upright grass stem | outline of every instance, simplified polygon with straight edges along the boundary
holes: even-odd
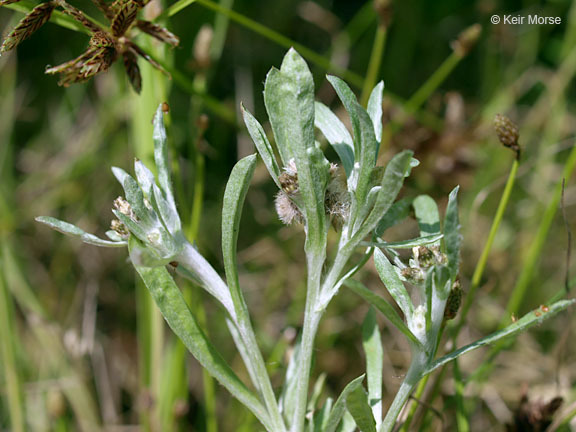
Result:
[[[507,314],[506,321],[510,315],[518,314],[528,288],[532,280],[537,263],[548,235],[549,230],[558,209],[562,194],[562,180],[557,182],[553,194],[540,223],[534,240],[531,242],[523,264],[522,271],[514,288],[506,309]],[[576,166],[576,144],[572,149],[566,161],[562,174],[562,178],[569,182]],[[505,324],[503,319],[501,327]]]
[[[367,104],[372,90],[376,84],[383,57],[385,46],[387,33],[387,29],[384,24],[378,24],[372,49],[370,60],[365,78],[361,96],[361,102],[362,106],[366,106]]]

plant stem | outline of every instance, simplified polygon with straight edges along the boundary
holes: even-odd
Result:
[[[14,432],[24,432],[25,428],[23,397],[16,356],[16,342],[17,338],[13,324],[13,305],[7,286],[5,282],[3,273],[0,272],[0,351],[1,355],[8,402],[8,409],[11,427]],[[1,254],[0,259],[4,260]]]
[[[393,431],[397,420],[400,414],[402,409],[412,393],[415,387],[418,383],[425,368],[424,366],[426,357],[425,353],[414,353],[412,361],[405,378],[400,387],[384,419],[379,432],[389,432]]]
[[[363,106],[367,106],[371,91],[376,83],[381,64],[386,41],[387,31],[386,27],[380,23],[377,28],[372,49],[372,51],[361,96],[361,103]]]
[[[531,243],[520,275],[507,306],[505,320],[510,316],[519,312],[520,307],[532,278],[549,230],[558,208],[562,193],[562,180],[560,180],[555,187],[554,193],[545,211],[539,226],[535,238]],[[576,144],[570,152],[562,173],[562,178],[569,181],[576,165]],[[503,319],[501,326],[505,323]]]
[[[487,239],[478,262],[476,266],[466,298],[459,317],[458,322],[453,331],[453,338],[455,340],[464,323],[468,312],[475,298],[475,294],[480,285],[481,279],[486,266],[487,260],[497,233],[505,211],[507,207],[515,181],[519,165],[518,159],[514,159],[505,188],[502,195]]]
[[[317,254],[310,252],[308,255],[308,276],[306,302],[301,347],[299,362],[299,371],[297,379],[296,400],[296,406],[293,414],[290,432],[303,432],[307,405],[310,373],[315,336],[324,309],[317,310],[318,301],[320,292],[320,285],[322,270],[325,258],[325,246],[324,244],[323,251]]]

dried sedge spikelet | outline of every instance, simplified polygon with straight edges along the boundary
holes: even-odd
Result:
[[[494,127],[499,140],[506,147],[511,148],[516,153],[518,159],[520,155],[520,147],[518,142],[519,138],[519,131],[518,126],[507,117],[500,114],[496,114],[494,121]]]
[[[457,39],[451,43],[451,47],[458,56],[463,57],[467,55],[477,42],[481,34],[482,29],[480,24],[474,24],[461,32]]]
[[[153,59],[137,45],[129,41],[125,41],[124,44],[127,50],[131,50],[138,55],[142,57],[147,61],[155,68],[170,78],[171,76],[160,64]]]
[[[374,0],[374,8],[379,17],[379,22],[381,26],[388,27],[391,21],[392,15],[392,8],[390,0]]]
[[[54,3],[63,8],[63,13],[67,14],[71,16],[80,23],[92,33],[103,31],[99,26],[95,24],[91,21],[87,19],[83,12],[63,0],[55,0]]]
[[[1,1],[0,2],[0,7],[21,1],[22,0],[3,0]]]
[[[136,54],[132,51],[128,50],[123,53],[123,63],[131,85],[137,93],[140,93],[142,88],[142,79],[140,69],[137,62],[137,58]]]
[[[301,224],[305,221],[302,213],[298,207],[287,194],[283,191],[279,191],[275,199],[275,205],[276,211],[280,220],[286,225],[290,225],[294,222]]]
[[[132,0],[128,0],[121,6],[112,21],[111,26],[112,33],[115,37],[119,37],[125,34],[136,19],[140,6],[136,2]]]
[[[162,42],[166,43],[174,47],[178,46],[180,41],[178,37],[163,27],[148,21],[142,20],[138,20],[135,25],[142,31],[154,37]]]
[[[416,284],[420,283],[424,281],[424,275],[423,271],[419,268],[410,267],[406,267],[401,270],[401,276],[409,282],[415,284]]]
[[[112,219],[110,228],[114,231],[121,237],[125,239],[129,237],[130,233],[128,229],[121,221],[117,219]]]
[[[444,312],[444,320],[451,320],[455,318],[460,307],[462,302],[463,293],[459,279],[456,279],[452,287],[447,300]]]
[[[23,40],[27,39],[49,20],[56,5],[51,2],[43,3],[33,8],[31,12],[23,18],[6,38],[0,49],[0,53],[7,52],[19,45]]]

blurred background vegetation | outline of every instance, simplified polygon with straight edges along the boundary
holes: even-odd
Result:
[[[411,148],[421,163],[408,180],[403,195],[431,194],[444,207],[449,190],[461,184],[461,215],[464,238],[461,277],[466,292],[486,239],[515,154],[499,144],[490,124],[496,112],[505,113],[519,124],[523,154],[511,199],[458,342],[464,344],[496,329],[500,322],[539,306],[576,280],[566,280],[567,259],[568,235],[559,202],[559,182],[573,172],[575,131],[576,1],[507,0],[503,1],[411,0],[393,1],[377,14],[371,1],[330,0],[296,1],[204,0],[193,3],[163,22],[182,41],[176,49],[163,48],[146,36],[137,36],[138,42],[173,71],[171,81],[140,60],[144,81],[141,96],[132,91],[120,62],[88,83],[58,88],[56,78],[44,74],[45,67],[76,57],[87,45],[89,36],[49,23],[11,53],[0,57],[0,376],[0,430],[214,431],[259,430],[259,424],[205,375],[168,330],[126,260],[126,251],[91,247],[35,224],[34,216],[50,214],[102,235],[110,226],[112,202],[122,191],[110,172],[110,166],[130,167],[134,157],[151,160],[151,118],[160,101],[170,102],[169,128],[179,205],[187,232],[216,268],[222,269],[220,250],[220,208],[225,182],[236,159],[255,151],[237,115],[241,100],[264,124],[263,81],[270,66],[278,66],[288,46],[295,43],[312,51],[305,54],[315,77],[318,99],[343,112],[324,76],[329,72],[345,78],[361,96],[363,87],[384,79],[386,138],[379,155],[383,163],[399,149]],[[462,359],[454,381],[452,366],[432,380],[414,430],[456,430],[455,412],[465,412],[471,430],[502,430],[523,412],[543,413],[542,406],[558,395],[565,399],[555,423],[566,425],[576,412],[576,350],[573,342],[575,321],[566,313],[527,334],[505,352],[489,358],[486,349]],[[304,299],[305,265],[301,227],[282,227],[273,209],[275,187],[260,165],[248,195],[239,240],[241,276],[261,345],[277,384],[281,382],[289,349],[301,322]],[[314,371],[326,373],[325,395],[335,395],[364,369],[360,328],[368,306],[344,289],[331,305],[319,333]],[[223,325],[222,312],[199,288],[181,283],[190,304],[204,319],[206,329],[235,367],[243,367]],[[398,334],[381,321],[386,356],[384,389],[391,401],[407,364],[408,351]],[[560,25],[492,25],[490,16],[509,14],[561,17]],[[455,54],[453,42],[463,30],[478,22],[482,34],[466,56]],[[574,228],[576,184],[567,178],[564,200],[565,221]],[[1,8],[0,25],[4,36],[23,17],[21,13]],[[390,239],[415,237],[416,224],[406,222],[390,233]],[[385,294],[370,264],[359,277],[380,293]],[[143,13],[153,19],[163,7],[154,1]],[[85,0],[74,5],[97,17],[96,9]],[[508,302],[517,285],[516,305]],[[531,403],[520,404],[526,394]]]

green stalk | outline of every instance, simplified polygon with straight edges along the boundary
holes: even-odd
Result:
[[[426,360],[426,355],[423,353],[415,353],[405,378],[400,387],[384,419],[379,432],[391,432],[395,429],[396,422],[402,410],[420,379],[425,368]]]
[[[372,49],[372,51],[361,96],[361,103],[363,106],[367,106],[370,94],[376,84],[381,65],[386,42],[387,30],[386,26],[380,24],[377,28]]]
[[[14,327],[13,304],[4,279],[3,272],[0,272],[0,349],[5,380],[8,403],[8,409],[11,427],[14,432],[25,432],[25,420],[22,387],[18,369],[18,362],[16,358],[16,343],[17,335]]]
[[[355,73],[332,64],[327,58],[300,44],[278,32],[239,13],[224,7],[209,0],[186,0],[183,2],[179,2],[166,10],[163,16],[172,16],[191,4],[197,3],[216,12],[227,16],[232,20],[239,24],[287,49],[294,48],[306,59],[315,64],[328,71],[333,71],[357,87],[362,87],[363,81],[362,77]]]
[[[548,232],[555,216],[559,205],[562,193],[562,180],[557,183],[551,199],[544,213],[534,240],[530,244],[522,270],[507,306],[506,311],[505,319],[512,315],[518,314],[521,305],[531,281],[544,245],[547,238]],[[570,152],[562,173],[562,178],[569,181],[576,165],[576,144]],[[502,327],[504,319],[501,324]]]
[[[315,337],[322,314],[324,310],[317,310],[317,305],[319,298],[322,269],[325,258],[325,246],[323,251],[318,254],[312,253],[308,256],[308,276],[306,302],[300,354],[299,363],[299,371],[297,380],[296,401],[296,406],[293,414],[290,432],[304,432],[305,417],[308,398],[309,383],[314,345]]]
[[[405,109],[407,113],[411,114],[418,110],[422,105],[445,80],[459,63],[463,59],[462,55],[458,54],[454,51],[453,51],[440,66],[416,92],[407,102],[405,106]]]
[[[459,315],[458,322],[453,331],[453,338],[455,340],[464,323],[468,312],[475,298],[476,292],[480,285],[481,279],[486,266],[487,260],[504,214],[508,204],[515,181],[519,165],[519,159],[514,159],[508,178],[495,215],[492,224],[489,234],[473,274],[469,290],[465,298],[464,304]]]
[[[456,415],[456,419],[458,430],[458,432],[470,432],[470,427],[466,414],[463,398],[464,382],[463,384],[461,373],[459,368],[458,359],[453,360],[453,370],[455,382]]]

